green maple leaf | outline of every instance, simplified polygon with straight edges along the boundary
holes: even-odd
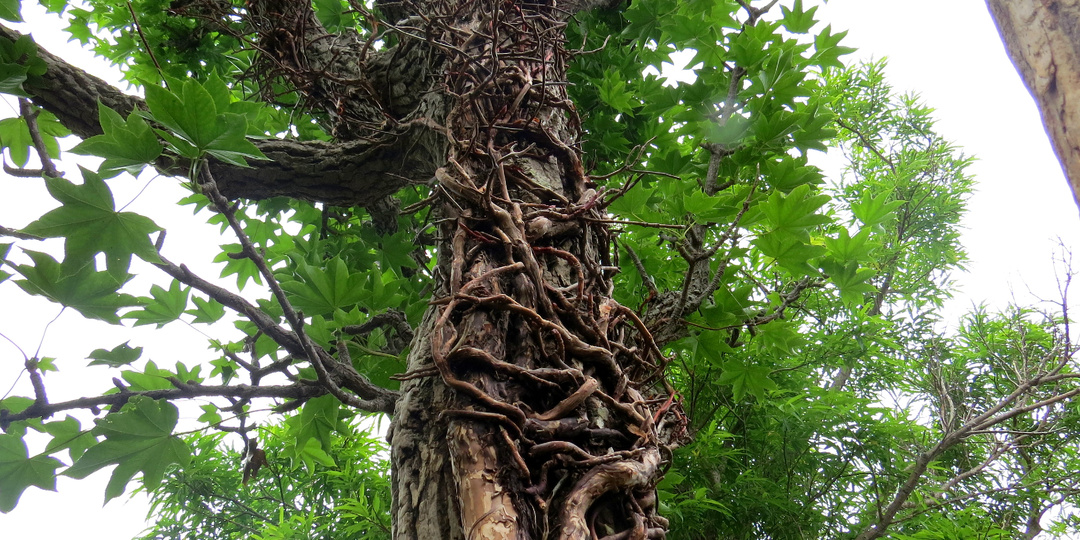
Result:
[[[99,175],[82,168],[84,182],[80,186],[61,178],[45,178],[50,194],[63,205],[47,213],[24,229],[26,233],[44,237],[65,237],[65,267],[69,269],[81,267],[90,262],[97,253],[105,253],[109,271],[115,275],[126,274],[133,253],[148,262],[161,262],[157,252],[149,237],[151,233],[162,230],[152,220],[134,212],[116,212],[111,192]]]
[[[118,289],[131,277],[126,274],[119,277],[109,272],[98,272],[89,264],[78,267],[74,273],[65,273],[61,264],[47,254],[25,250],[24,252],[34,261],[34,265],[19,265],[14,268],[25,278],[14,282],[29,294],[44,296],[50,300],[75,309],[87,317],[118,324],[120,320],[116,313],[119,308],[137,304],[137,300],[130,295],[117,293]]]
[[[182,156],[195,159],[205,152],[223,161],[240,166],[247,166],[246,159],[267,159],[247,138],[248,116],[233,111],[242,111],[245,107],[232,107],[227,94],[228,89],[214,77],[205,86],[194,79],[172,82],[171,86],[181,91],[176,93],[153,84],[145,84],[146,104],[155,119],[169,130],[157,132]]]
[[[179,413],[173,404],[136,395],[119,411],[97,420],[93,433],[98,436],[104,436],[105,440],[89,448],[82,457],[62,474],[80,479],[106,466],[117,465],[106,488],[106,502],[124,493],[127,484],[137,472],[142,472],[142,481],[147,490],[153,490],[159,485],[167,468],[172,465],[186,466],[190,461],[190,449],[184,441],[172,434],[177,422]]]
[[[717,380],[718,384],[731,384],[733,396],[737,401],[749,394],[753,395],[760,401],[764,400],[767,392],[779,390],[777,384],[770,379],[771,370],[766,366],[747,365],[738,360],[734,360],[723,363],[723,371]]]
[[[187,310],[185,313],[195,316],[193,323],[212,323],[221,319],[225,314],[225,309],[223,305],[213,299],[205,300],[197,296],[192,296],[191,299],[197,308]]]
[[[832,67],[842,68],[843,64],[840,62],[839,57],[854,52],[856,49],[839,45],[842,39],[847,35],[847,31],[840,32],[835,34],[832,33],[831,25],[829,25],[819,34],[814,38],[815,52],[811,59],[811,61],[823,68]]]
[[[21,495],[27,487],[34,486],[51,491],[55,491],[55,469],[61,465],[60,461],[54,458],[40,455],[32,458],[28,457],[28,450],[24,441],[18,436],[11,434],[0,435],[0,512],[6,513],[14,509]]]
[[[301,279],[282,280],[281,286],[288,294],[295,307],[310,315],[331,313],[336,309],[349,309],[369,296],[368,274],[360,272],[352,273],[344,261],[339,257],[328,260],[323,268],[310,265],[298,257],[294,259],[296,266],[296,276]],[[372,286],[382,289],[382,282],[377,276]]]
[[[53,437],[43,453],[50,454],[66,449],[73,460],[77,460],[86,450],[97,442],[90,432],[82,430],[81,425],[77,419],[69,415],[62,420],[45,423],[43,427],[46,432]]]
[[[145,120],[139,114],[131,113],[126,121],[115,111],[99,103],[99,117],[104,133],[85,140],[72,149],[73,153],[103,157],[105,160],[99,168],[99,172],[108,176],[112,176],[122,171],[126,171],[135,176],[148,164],[154,161],[162,152],[163,146]]]
[[[117,346],[110,350],[100,348],[92,351],[88,357],[91,361],[87,366],[99,365],[103,365],[111,367],[118,367],[130,364],[136,360],[142,355],[143,347],[130,347],[126,342]]]
[[[779,231],[775,231],[760,236],[752,241],[753,245],[760,249],[762,253],[775,259],[778,264],[796,275],[814,275],[817,271],[809,264],[810,260],[825,253],[824,247],[808,243],[796,235]]]
[[[761,205],[761,210],[773,227],[773,231],[786,231],[797,233],[801,236],[806,236],[806,229],[831,222],[831,218],[818,211],[830,199],[829,195],[822,194],[814,194],[809,185],[803,184],[793,189],[788,195],[778,191],[771,194],[766,203]]]
[[[791,8],[784,6],[780,6],[783,17],[782,21],[784,26],[789,32],[796,33],[807,33],[817,22],[814,18],[814,14],[817,9],[817,5],[808,10],[804,10],[802,0],[796,0]]]
[[[317,440],[323,450],[330,450],[331,436],[332,432],[336,430],[340,411],[340,402],[332,396],[327,395],[312,399],[305,403],[299,417],[299,425],[296,431],[296,444],[298,448],[303,447],[311,439]]]
[[[151,292],[152,298],[143,297],[139,298],[145,308],[127,313],[124,318],[136,319],[135,325],[156,324],[159,329],[169,322],[177,320],[186,310],[190,287],[181,287],[179,281],[174,280],[168,291],[157,285],[152,285]]]

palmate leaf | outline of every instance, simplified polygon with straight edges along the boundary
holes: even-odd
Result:
[[[841,261],[866,261],[871,260],[871,254],[878,245],[877,241],[871,240],[871,227],[863,227],[852,237],[846,228],[840,228],[835,238],[827,237],[823,239],[825,245],[828,249],[830,255]]]
[[[768,219],[774,232],[781,231],[795,233],[802,237],[808,237],[807,229],[830,222],[831,218],[817,211],[830,200],[830,196],[823,194],[813,194],[809,185],[804,184],[796,187],[786,195],[778,191],[771,194],[766,203],[761,205],[761,210]]]
[[[29,458],[27,446],[22,438],[14,434],[0,435],[0,512],[6,513],[14,509],[22,493],[30,486],[35,486],[45,490],[55,491],[56,478],[55,471],[62,463],[54,458],[41,455]]]
[[[136,473],[141,472],[143,485],[151,491],[158,486],[167,468],[173,465],[187,466],[191,456],[189,447],[183,440],[171,434],[178,420],[178,410],[173,404],[136,395],[121,410],[95,421],[97,425],[93,430],[94,435],[105,437],[103,441],[88,449],[63,475],[81,479],[98,470],[110,465],[117,465],[106,488],[106,502],[124,493],[127,484]]]
[[[72,461],[79,459],[88,448],[96,444],[96,440],[90,432],[82,430],[80,421],[69,415],[63,420],[48,422],[43,425],[44,430],[53,437],[43,453],[50,454],[67,448]]]
[[[830,279],[837,287],[841,294],[842,299],[849,305],[855,305],[863,301],[866,295],[872,293],[876,290],[875,286],[868,281],[877,274],[873,269],[860,267],[858,262],[852,261],[843,264],[833,261],[824,260],[821,264],[822,270],[828,274]]]
[[[153,84],[145,84],[146,102],[154,119],[166,127],[169,132],[159,132],[183,157],[194,158],[205,152],[233,165],[246,166],[246,159],[267,159],[247,138],[248,116],[231,110],[227,88],[214,76],[205,86],[194,79],[173,82],[172,87],[180,89],[179,94]],[[235,111],[246,112],[245,107],[235,107]]]
[[[197,308],[189,309],[185,313],[195,316],[193,323],[212,323],[221,319],[225,314],[225,309],[223,305],[213,299],[205,300],[197,296],[192,296],[191,299]]]
[[[891,191],[880,193],[875,197],[872,190],[867,190],[860,196],[859,200],[851,203],[851,213],[865,225],[873,226],[885,223],[893,217],[896,210],[906,203],[902,200],[893,200]]]
[[[369,296],[368,291],[374,287],[382,293],[383,285],[379,276],[375,275],[373,280],[369,280],[369,273],[360,272],[352,273],[344,261],[339,257],[335,257],[325,262],[325,267],[321,268],[310,265],[298,257],[294,258],[296,265],[296,274],[301,280],[281,279],[281,287],[289,294],[289,299],[295,307],[310,315],[326,314],[338,309],[347,310]]]
[[[130,364],[136,360],[142,355],[143,347],[130,347],[126,342],[117,346],[110,350],[99,348],[91,352],[88,358],[93,360],[87,365],[103,365],[111,367],[118,367]]]
[[[236,275],[237,288],[242,291],[249,281],[262,285],[262,277],[256,264],[247,257],[233,257],[229,254],[241,252],[242,248],[239,244],[224,244],[220,253],[214,259],[214,263],[223,263],[220,277],[226,277],[230,275]]]
[[[93,265],[87,264],[80,267],[73,273],[65,274],[61,264],[47,254],[26,250],[25,253],[34,261],[34,265],[21,265],[14,267],[25,278],[14,282],[29,294],[44,296],[50,300],[75,309],[88,318],[98,319],[115,324],[121,322],[116,311],[121,308],[138,304],[136,299],[130,295],[118,293],[118,289],[129,279],[129,275],[125,274],[119,278],[111,273],[94,271]]]
[[[764,254],[775,259],[777,264],[790,271],[795,275],[813,275],[817,273],[816,269],[809,263],[810,260],[823,255],[826,251],[824,247],[812,244],[802,239],[797,235],[779,231],[765,234],[753,240],[752,244]]]
[[[99,169],[100,174],[112,176],[122,171],[126,171],[136,176],[146,165],[154,161],[162,152],[163,146],[145,120],[138,114],[130,114],[126,121],[117,113],[99,102],[99,118],[104,133],[85,140],[72,149],[73,154],[94,155],[105,158]]]
[[[833,67],[843,68],[843,64],[840,62],[839,57],[853,52],[857,49],[839,45],[840,41],[847,35],[847,31],[840,32],[835,34],[832,33],[831,25],[829,25],[819,34],[814,39],[815,53],[810,60],[822,68]]]
[[[296,439],[298,447],[305,445],[309,439],[315,439],[324,450],[330,450],[331,433],[337,429],[340,406],[340,402],[332,396],[327,395],[309,400],[303,407],[297,426]]]
[[[740,400],[748,394],[755,396],[759,400],[764,400],[768,391],[774,391],[778,389],[776,383],[770,379],[771,370],[767,366],[748,365],[739,360],[734,360],[723,363],[723,371],[717,381],[718,384],[731,384],[733,396],[736,401]]]
[[[148,361],[142,370],[126,370],[122,371],[121,376],[130,386],[131,391],[143,391],[162,390],[173,388],[173,384],[169,381],[168,377],[175,377],[176,375],[168,370],[158,368],[156,364],[152,361]]]
[[[796,0],[790,9],[785,6],[780,6],[781,12],[783,16],[783,25],[789,32],[796,33],[806,33],[818,22],[813,18],[818,6],[813,7],[808,10],[804,10],[802,0]]]
[[[88,264],[97,253],[105,253],[109,271],[118,276],[126,274],[133,254],[149,262],[160,262],[160,258],[149,237],[151,233],[162,230],[152,220],[134,212],[116,212],[111,192],[99,174],[81,168],[84,181],[80,186],[61,178],[45,178],[50,194],[63,205],[47,213],[24,229],[27,233],[43,237],[65,237],[65,269],[70,272]]]
[[[22,167],[27,166],[33,144],[29,129],[24,118],[17,117],[0,120],[0,143],[8,150],[15,165]],[[47,153],[51,158],[59,158],[60,148],[57,138],[68,135],[68,130],[59,124],[53,115],[45,111],[38,111],[37,124],[39,133]],[[2,77],[3,66],[0,66],[0,77]],[[5,91],[0,87],[0,92]]]
[[[151,287],[151,297],[140,297],[139,299],[144,308],[124,314],[123,319],[135,319],[135,326],[154,324],[159,328],[170,322],[177,320],[186,311],[190,287],[181,287],[179,281],[174,280],[169,289],[166,290],[156,284]]]

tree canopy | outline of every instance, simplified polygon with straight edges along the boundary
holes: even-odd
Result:
[[[87,343],[84,357],[52,357],[49,346],[3,334],[20,353],[28,388],[0,398],[0,512],[13,511],[26,488],[54,489],[58,474],[79,479],[111,467],[105,501],[137,489],[150,494],[155,518],[144,538],[663,538],[1029,538],[1075,534],[1080,462],[1076,372],[1068,317],[1069,257],[1062,253],[1060,297],[1048,308],[975,309],[949,329],[937,315],[966,259],[957,228],[973,185],[967,156],[935,132],[930,107],[886,82],[884,62],[845,65],[844,33],[817,21],[811,2],[718,1],[548,2],[173,1],[47,0],[42,5],[68,22],[67,33],[121,70],[128,89],[112,86],[0,26],[0,85],[20,114],[0,122],[5,171],[45,185],[55,207],[27,223],[0,223],[0,286],[111,326],[195,327],[207,338],[204,358],[149,358],[138,341]],[[192,270],[190,261],[168,257],[166,230],[113,197],[121,185],[151,192],[167,181],[185,188],[180,204],[222,232],[215,276]],[[49,385],[77,363],[95,366],[107,382],[75,399],[50,399]],[[674,55],[687,55],[693,76],[681,82],[658,75]],[[846,170],[831,178],[814,163],[824,151],[842,156]],[[3,0],[0,18],[18,21],[19,0]]]

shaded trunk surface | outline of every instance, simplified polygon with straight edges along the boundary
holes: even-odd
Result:
[[[449,140],[445,164],[436,170],[438,283],[411,357],[391,430],[395,539],[662,538],[668,523],[656,514],[655,489],[668,454],[684,433],[685,420],[672,390],[661,378],[666,361],[636,314],[613,301],[608,231],[602,221],[606,194],[593,186],[581,164],[578,115],[566,95],[562,15],[549,4],[481,1],[430,5],[417,32],[441,53],[442,89],[448,100],[446,117],[430,119]]]

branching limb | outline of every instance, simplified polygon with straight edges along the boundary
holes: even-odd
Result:
[[[655,282],[650,274],[646,270],[642,261],[634,249],[628,244],[623,241],[623,245],[643,282],[650,292],[650,298],[655,297],[658,293]]]
[[[396,333],[396,337],[392,342],[388,340],[386,350],[380,351],[394,356],[398,356],[414,338],[414,331],[407,321],[403,312],[392,309],[374,316],[363,324],[346,326],[341,329],[343,333],[356,336],[365,336],[378,328],[391,329]]]
[[[42,166],[42,173],[47,176],[57,178],[61,176],[61,174],[54,164],[41,135],[37,121],[38,111],[31,106],[29,100],[20,97],[18,101],[20,113],[26,123],[33,146]]]
[[[350,206],[380,199],[411,183],[422,183],[431,178],[441,154],[439,147],[424,143],[433,133],[422,123],[413,123],[408,126],[378,134],[376,138],[330,143],[320,141],[266,140],[252,141],[270,160],[252,162],[249,168],[211,161],[219,187],[225,197],[259,199],[284,196],[342,206]],[[33,103],[50,112],[75,135],[85,139],[102,133],[97,111],[98,102],[124,116],[147,107],[141,98],[125,94],[105,81],[88,73],[39,47],[37,55],[48,66],[38,85],[26,84],[26,90],[31,94]],[[161,158],[155,165],[162,174],[174,176],[186,175],[190,164],[180,160]],[[14,41],[23,36],[19,32],[0,26],[0,38]]]
[[[1046,409],[1080,395],[1080,387],[1060,389],[1054,385],[1053,394],[1036,400],[1038,390],[1056,384],[1063,380],[1074,378],[1076,374],[1058,373],[1058,349],[1062,348],[1060,342],[1045,355],[1044,371],[1032,374],[1026,380],[1022,380],[1012,392],[1000,399],[986,410],[955,429],[946,432],[932,448],[918,454],[905,480],[885,507],[879,510],[875,523],[864,529],[856,540],[872,540],[882,537],[893,523],[899,521],[897,515],[905,506],[921,482],[930,465],[945,452],[976,434],[983,433],[1009,420],[1040,410]],[[946,489],[954,486],[967,475],[973,474],[990,466],[990,461],[1005,452],[999,450],[990,452],[989,459],[943,485]],[[1044,423],[1040,422],[1039,429],[1046,429]],[[1021,433],[1018,440],[1026,437],[1027,433]]]
[[[218,385],[210,386],[194,384],[183,384],[181,388],[145,391],[124,391],[117,393],[54,403],[35,403],[26,409],[17,413],[11,413],[6,410],[0,410],[0,428],[6,429],[12,422],[37,418],[47,418],[59,412],[73,410],[86,410],[95,411],[107,406],[122,405],[133,397],[142,396],[157,400],[177,400],[204,397],[230,397],[246,399],[257,398],[277,398],[295,400],[306,400],[326,394],[326,390],[316,385],[297,383],[289,385],[268,386],[230,385]]]
[[[163,258],[161,263],[155,265],[182,283],[196,289],[247,318],[255,324],[258,329],[284,348],[290,355],[302,358],[309,358],[308,353],[301,341],[295,333],[280,326],[264,312],[238,295],[199,277],[182,265],[178,266]],[[349,366],[345,366],[330,359],[328,373],[336,385],[354,392],[362,398],[358,400],[352,396],[347,396],[347,403],[364,411],[392,413],[397,393],[373,384]],[[330,357],[320,348],[317,353]]]
[[[282,309],[286,319],[293,331],[291,335],[292,342],[299,345],[299,350],[290,351],[293,355],[307,359],[316,371],[319,382],[333,395],[345,404],[359,409],[392,412],[397,393],[373,384],[353,369],[351,362],[338,362],[310,339],[304,331],[304,318],[294,308],[261,254],[254,245],[235,216],[235,209],[219,191],[208,167],[204,165],[200,172],[200,184],[215,207],[225,218],[241,243],[243,255],[253,262],[268,285]],[[362,399],[343,391],[342,386],[357,393]],[[274,328],[280,329],[275,323]]]

